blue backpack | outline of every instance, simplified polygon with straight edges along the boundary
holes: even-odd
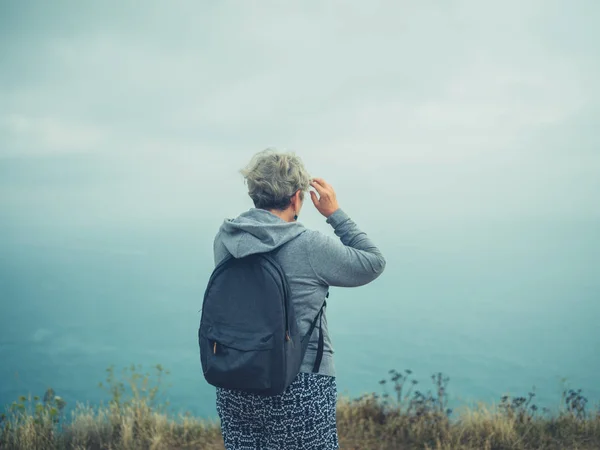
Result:
[[[217,265],[210,278],[205,292],[198,334],[201,364],[206,381],[213,386],[229,389],[240,390],[261,395],[275,395],[283,393],[298,374],[310,340],[319,318],[322,322],[323,309],[327,305],[325,300],[306,334],[300,337],[286,275],[271,254],[255,254],[237,259],[230,256]],[[322,360],[324,343],[322,330],[319,334],[318,350],[313,372],[318,372]]]

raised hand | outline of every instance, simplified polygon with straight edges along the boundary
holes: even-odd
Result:
[[[313,178],[310,183],[313,188],[318,192],[319,196],[313,191],[310,191],[311,198],[317,210],[326,218],[335,212],[339,207],[334,189],[323,178]]]

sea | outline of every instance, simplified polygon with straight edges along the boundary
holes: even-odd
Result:
[[[440,372],[448,377],[449,404],[457,414],[460,407],[499,403],[503,395],[526,396],[533,391],[538,407],[558,408],[564,389],[581,389],[590,407],[600,402],[600,221],[591,219],[534,219],[483,226],[445,228],[439,223],[407,234],[386,232],[383,225],[377,241],[388,261],[384,274],[371,284],[357,288],[332,288],[327,316],[334,346],[339,395],[354,399],[366,393],[393,393],[389,381],[391,369],[417,380],[416,388],[424,393],[434,389],[431,376]],[[117,376],[130,365],[155,377],[153,368],[159,363],[169,373],[163,377],[160,401],[167,401],[172,413],[190,413],[206,419],[216,419],[215,390],[205,382],[200,366],[197,333],[203,294],[213,266],[212,241],[216,230],[200,222],[183,226],[147,223],[142,227],[108,226],[85,233],[66,233],[46,227],[5,222],[0,239],[0,405],[8,405],[23,395],[40,396],[50,387],[67,402],[68,411],[78,404],[97,406],[111,397],[100,386],[112,365]]]

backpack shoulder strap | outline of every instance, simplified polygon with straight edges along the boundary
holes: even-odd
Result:
[[[310,339],[318,321],[319,321],[319,337],[317,353],[315,361],[313,368],[313,373],[317,373],[319,370],[323,355],[324,351],[324,335],[322,331],[322,318],[325,308],[327,304],[327,300],[325,300],[319,311],[316,316],[312,322],[310,327],[308,331],[305,335],[302,340],[302,346],[303,356],[306,352]],[[329,292],[327,292],[326,299],[329,297]]]
[[[279,263],[274,257],[273,251],[272,252],[260,254],[263,258],[270,262],[272,266],[276,269],[280,276],[283,285],[284,293],[284,300],[287,301],[291,298],[291,289],[285,272]]]
[[[322,331],[322,319],[329,295],[329,291],[327,291],[326,298],[311,324],[308,331],[303,337],[301,341],[302,351],[302,355],[305,355],[311,337],[317,324],[319,320],[319,336],[317,353],[313,369],[313,373],[318,373],[324,352],[324,335]],[[285,273],[273,256],[277,255],[283,246],[282,246],[270,252],[261,254],[274,265],[281,274],[284,281],[284,288],[287,296],[290,298],[290,288]]]

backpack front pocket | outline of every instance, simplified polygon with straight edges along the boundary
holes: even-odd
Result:
[[[206,380],[212,385],[230,389],[253,390],[262,390],[271,388],[272,364],[272,356],[274,345],[272,332],[268,334],[230,328],[223,325],[208,325],[200,328],[199,333],[200,344],[203,348],[202,366]]]

